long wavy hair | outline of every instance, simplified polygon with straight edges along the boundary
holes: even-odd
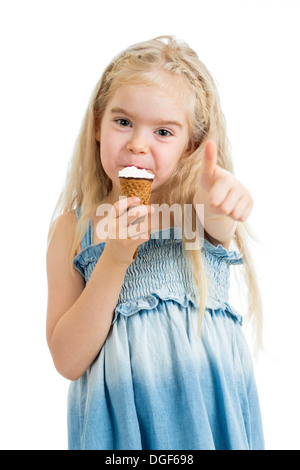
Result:
[[[104,71],[92,94],[75,146],[73,155],[69,165],[65,184],[52,216],[49,233],[49,241],[59,215],[73,211],[77,208],[81,207],[81,218],[77,223],[70,261],[71,265],[78,246],[99,203],[108,195],[112,188],[112,183],[101,165],[100,145],[95,136],[97,127],[102,118],[109,100],[113,95],[117,88],[125,84],[154,85],[162,87],[162,74],[166,74],[181,85],[181,93],[187,97],[187,93],[193,95],[193,106],[189,115],[190,143],[191,152],[188,158],[182,158],[165,186],[164,201],[169,204],[192,204],[205,145],[208,140],[214,140],[217,146],[218,165],[234,174],[230,145],[226,131],[226,122],[220,106],[219,95],[212,76],[193,50],[184,42],[169,36],[161,36],[154,39],[133,45],[116,56]],[[252,323],[257,351],[262,346],[262,302],[254,266],[249,247],[249,238],[256,239],[247,222],[238,222],[233,241],[243,257],[242,277],[247,288],[248,314],[246,318]],[[187,250],[193,265],[194,278],[200,294],[199,329],[204,315],[208,280],[200,250]],[[183,247],[186,254],[186,240],[183,233]],[[209,235],[204,231],[205,237],[210,241]]]

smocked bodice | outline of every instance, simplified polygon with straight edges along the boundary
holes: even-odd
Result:
[[[184,255],[180,228],[170,228],[151,234],[150,239],[139,247],[137,259],[128,267],[120,294],[116,312],[131,311],[136,308],[140,309],[142,303],[151,307],[158,296],[163,299],[174,298],[185,302],[190,301],[196,305],[200,304],[196,288],[193,278],[193,267],[188,257]],[[242,256],[233,251],[229,252],[220,245],[216,247],[207,241],[202,239],[202,254],[206,271],[208,276],[208,296],[206,304],[206,308],[224,308],[228,301],[229,281],[229,269],[230,265],[242,263]],[[105,247],[105,241],[95,245],[90,244],[88,239],[84,241],[82,250],[74,259],[74,266],[83,276],[87,283],[94,268]]]

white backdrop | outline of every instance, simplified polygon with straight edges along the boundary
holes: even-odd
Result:
[[[0,345],[1,349],[0,448],[5,449],[63,449],[67,448],[66,401],[69,382],[56,373],[46,344],[45,333],[47,294],[45,259],[48,224],[66,174],[67,166],[91,92],[103,69],[115,54],[133,43],[165,34],[173,35],[188,42],[213,74],[218,86],[231,140],[236,175],[251,191],[256,202],[249,221],[261,243],[252,247],[263,297],[265,313],[265,352],[255,366],[264,422],[267,449],[300,449],[299,362],[299,273],[298,222],[300,155],[299,149],[300,69],[299,65],[300,21],[300,2],[296,0],[185,0],[152,0],[146,3],[138,0],[105,2],[101,0],[69,0],[33,1],[11,0],[0,4],[1,84],[0,90],[1,148],[1,314]]]

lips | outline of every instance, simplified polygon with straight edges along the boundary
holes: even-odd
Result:
[[[134,166],[138,169],[143,170],[143,169],[148,170],[147,168],[134,165],[126,165],[125,168],[132,166]]]

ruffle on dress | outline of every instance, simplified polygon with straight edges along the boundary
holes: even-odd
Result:
[[[162,302],[172,301],[177,303],[183,307],[188,308],[190,304],[199,309],[199,298],[195,295],[189,294],[179,295],[166,287],[164,287],[159,290],[146,297],[139,298],[138,300],[130,301],[119,304],[116,308],[112,324],[117,320],[119,314],[129,317],[144,310],[150,310],[159,309],[159,303]],[[241,326],[243,322],[243,318],[233,307],[226,302],[222,303],[213,299],[208,299],[208,304],[206,305],[206,309],[211,315],[216,314],[219,309],[226,313],[231,315]]]
[[[203,251],[206,252],[215,257],[220,261],[224,261],[226,264],[231,265],[243,264],[243,256],[242,254],[237,252],[238,251],[229,251],[227,250],[220,244],[216,246],[212,245],[211,243],[206,240],[204,240],[204,247]]]

